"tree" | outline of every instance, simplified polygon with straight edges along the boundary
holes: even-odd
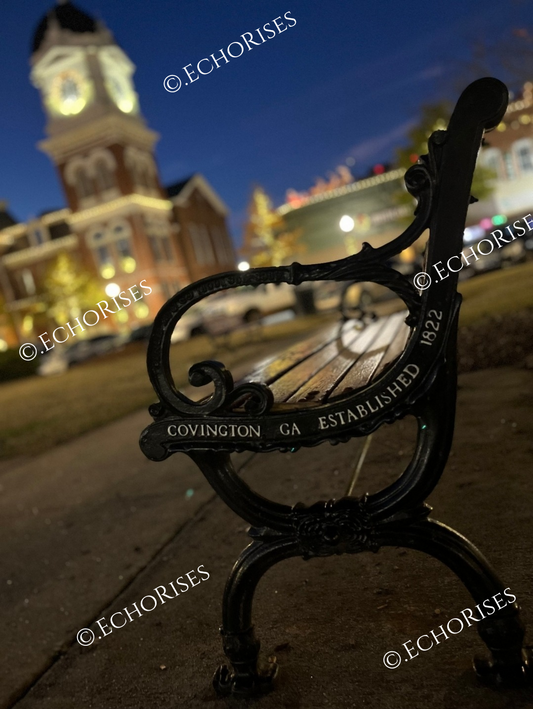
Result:
[[[297,253],[305,251],[304,245],[300,243],[301,229],[290,231],[286,230],[285,219],[274,210],[270,199],[261,186],[254,188],[248,211],[249,218],[244,230],[244,242],[247,255],[252,267],[273,266],[278,266],[283,264]]]
[[[89,272],[81,268],[79,264],[66,252],[61,252],[49,266],[44,279],[42,294],[46,304],[48,315],[52,317],[58,325],[63,325],[71,319],[75,319],[86,310],[94,307],[96,303],[105,297],[97,279]]]

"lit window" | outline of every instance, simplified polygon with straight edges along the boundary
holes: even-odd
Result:
[[[28,296],[31,296],[35,294],[36,290],[35,284],[32,272],[27,269],[23,269],[21,276],[25,291]]]

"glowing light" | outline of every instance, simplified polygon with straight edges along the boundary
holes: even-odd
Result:
[[[116,317],[117,319],[120,323],[124,323],[128,321],[129,317],[128,313],[124,310],[121,310],[116,313]]]
[[[118,296],[121,290],[119,285],[115,283],[110,283],[106,285],[105,290],[106,295],[110,297],[111,298]]]
[[[136,266],[136,262],[134,258],[132,257],[126,257],[122,260],[121,265],[123,270],[127,273],[131,273],[135,270]]]
[[[339,222],[339,226],[342,231],[346,233],[352,231],[355,225],[353,218],[348,215],[343,215]]]
[[[241,261],[238,265],[238,270],[242,271],[246,271],[250,269],[250,265],[249,263],[245,261]]]
[[[376,164],[373,169],[373,173],[377,175],[383,174],[385,172],[385,168],[384,165],[380,164]]]
[[[8,345],[6,341],[2,339],[0,339],[0,352],[4,352],[7,351],[8,347]]]
[[[519,121],[523,124],[528,124],[531,122],[531,118],[529,115],[525,114],[524,114],[519,117]]]
[[[492,224],[492,220],[489,218],[485,218],[480,221],[479,225],[482,229],[487,230],[491,228]]]
[[[409,157],[410,162],[414,164],[415,163],[418,161],[418,155],[414,153],[411,153]]]
[[[114,266],[108,263],[103,266],[102,267],[100,271],[101,274],[103,278],[107,279],[111,279],[115,274],[115,270]]]
[[[33,327],[33,316],[30,314],[28,314],[24,316],[22,324],[22,328],[25,333],[29,333],[32,331]]]
[[[507,222],[507,217],[504,215],[499,214],[501,215],[495,215],[492,219],[492,224],[496,226],[504,224]]]
[[[127,98],[129,99],[123,98],[125,99],[120,100],[117,104],[120,110],[126,113],[130,113],[133,109],[134,107],[134,103],[131,99]]]
[[[149,313],[149,309],[147,305],[144,303],[137,303],[134,307],[134,311],[137,317],[141,319],[148,317]]]
[[[496,129],[497,131],[501,132],[505,131],[507,126],[503,122],[499,124]]]

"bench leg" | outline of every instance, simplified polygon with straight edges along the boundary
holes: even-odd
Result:
[[[452,529],[434,520],[425,520],[402,527],[394,525],[395,529],[384,534],[383,527],[378,536],[381,544],[406,547],[422,551],[440,560],[455,572],[471,594],[477,605],[499,593],[503,601],[506,597],[503,593],[505,587],[481,552],[464,537]],[[525,628],[519,616],[519,604],[515,601],[476,623],[479,635],[490,651],[492,659],[474,658],[474,667],[479,678],[488,684],[505,685],[516,685],[533,681],[533,654],[531,649],[523,646]]]
[[[269,691],[278,669],[274,658],[269,658],[268,667],[259,670],[258,663],[260,643],[255,636],[251,618],[253,598],[258,582],[266,571],[281,560],[300,555],[297,543],[285,537],[266,542],[254,541],[243,551],[234,566],[226,584],[223,601],[223,624],[221,628],[224,652],[231,664],[232,671],[225,664],[218,668],[213,679],[213,684],[217,693],[250,696]]]

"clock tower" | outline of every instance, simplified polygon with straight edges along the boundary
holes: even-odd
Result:
[[[122,291],[145,278],[153,293],[136,307],[137,319],[152,318],[166,299],[169,288],[174,291],[187,283],[189,279],[177,234],[179,228],[173,216],[173,205],[161,186],[153,151],[158,135],[146,125],[132,79],[136,67],[116,42],[107,27],[67,0],[59,3],[42,18],[34,34],[31,55],[31,80],[40,92],[47,119],[46,129],[47,137],[38,146],[50,156],[58,171],[70,211],[69,223],[78,240],[81,260],[102,279]]]

